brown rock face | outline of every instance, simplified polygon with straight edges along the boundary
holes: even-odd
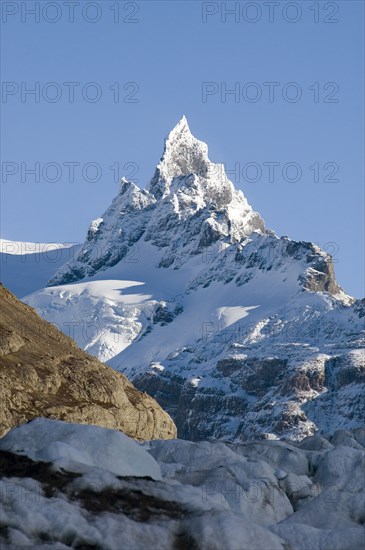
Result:
[[[7,329],[5,325],[0,322],[0,357],[17,351],[24,345],[24,341],[22,337],[14,331]]]
[[[151,439],[171,439],[176,437],[176,427],[169,415],[163,410],[153,398],[137,390],[124,375],[118,373],[78,348],[74,341],[63,334],[53,325],[40,318],[33,309],[19,301],[12,293],[0,285],[0,435],[4,434],[11,428],[40,416],[72,422],[92,424],[122,431],[129,436],[140,440]]]
[[[335,277],[333,262],[332,258],[329,255],[326,259],[318,260],[314,267],[307,273],[306,279],[304,282],[304,286],[307,290],[315,292],[322,291],[326,291],[334,295],[336,295],[341,289],[337,283]]]

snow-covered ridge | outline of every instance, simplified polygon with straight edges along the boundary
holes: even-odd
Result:
[[[41,243],[35,242],[15,241],[4,239],[0,239],[0,253],[7,254],[18,255],[35,254],[46,253],[55,250],[60,250],[66,248],[70,248],[76,245],[73,243]]]

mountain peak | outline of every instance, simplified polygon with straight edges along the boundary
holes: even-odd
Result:
[[[165,139],[164,152],[147,189],[141,189],[123,177],[118,195],[103,215],[91,224],[84,244],[77,257],[61,268],[48,283],[52,285],[75,281],[94,274],[101,269],[115,265],[123,259],[131,246],[138,242],[149,242],[159,250],[159,266],[178,268],[205,248],[221,242],[227,245],[240,242],[252,232],[267,233],[264,223],[258,213],[254,212],[241,191],[236,189],[225,173],[224,165],[211,162],[208,157],[208,146],[191,134],[186,117],[182,117]]]
[[[207,176],[210,163],[208,156],[208,149],[207,144],[199,140],[192,135],[186,118],[184,115],[169,134],[165,140],[164,152],[156,169],[149,186],[149,191],[158,199],[168,194],[172,181],[175,177],[184,176],[194,173],[198,176]]]
[[[169,135],[169,137],[174,134],[178,134],[182,132],[189,132],[190,134],[190,130],[187,119],[184,114],[182,117],[171,131]]]

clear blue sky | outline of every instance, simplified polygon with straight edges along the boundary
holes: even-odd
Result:
[[[238,169],[240,174],[230,176],[267,223],[278,234],[315,242],[335,254],[337,279],[350,294],[363,296],[363,158],[364,142],[363,118],[364,6],[362,1],[321,2],[301,1],[269,6],[264,2],[241,2],[235,15],[224,14],[224,3],[189,1],[96,2],[97,7],[81,0],[74,8],[74,23],[65,3],[59,0],[59,11],[41,0],[39,22],[28,12],[37,2],[2,2],[2,78],[5,82],[2,99],[2,159],[3,163],[1,237],[9,239],[48,242],[82,242],[90,221],[101,215],[119,189],[110,166],[119,163],[120,175],[134,173],[142,188],[147,183],[162,152],[163,138],[184,113],[194,134],[209,144],[211,160],[225,162],[228,170]],[[40,182],[24,171],[39,162]],[[98,163],[102,172],[97,182],[90,182],[96,173],[88,163]],[[23,92],[39,85],[39,102]],[[269,163],[278,163],[270,183]],[[70,162],[76,162],[73,182],[70,176]],[[235,88],[237,95],[225,95],[223,91]],[[302,174],[298,181],[293,181],[299,165]],[[74,102],[70,102],[70,87],[74,86]],[[102,95],[99,101],[92,102],[96,92]],[[301,92],[299,101],[289,101]],[[59,165],[61,172],[56,170],[49,162]],[[238,3],[225,2],[227,9]],[[119,82],[119,103],[115,100]],[[18,169],[15,175],[5,173]],[[97,86],[84,86],[95,81]],[[79,85],[64,85],[76,81]]]

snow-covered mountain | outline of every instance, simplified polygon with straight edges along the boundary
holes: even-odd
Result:
[[[200,255],[215,243],[227,246],[240,243],[246,237],[255,231],[266,234],[263,221],[258,214],[252,211],[241,191],[237,191],[226,176],[223,165],[215,164],[210,161],[206,144],[194,138],[184,116],[167,138],[162,158],[147,189],[142,191],[134,184],[123,179],[119,194],[105,213],[91,223],[85,243],[79,254],[51,279],[50,285],[63,284],[79,280],[112,266],[123,260],[132,262],[137,249],[134,245],[148,242],[159,250],[158,267],[179,269],[193,256]]]
[[[297,440],[316,431],[334,431],[337,427],[354,428],[364,422],[364,385],[363,344],[365,303],[347,295],[336,283],[331,257],[312,243],[293,241],[266,229],[262,219],[249,205],[241,191],[236,190],[225,174],[224,167],[209,160],[207,146],[192,136],[184,117],[168,136],[162,157],[147,188],[142,190],[132,183],[122,179],[120,191],[107,211],[90,225],[85,242],[74,258],[59,269],[50,280],[49,287],[28,296],[25,301],[36,308],[40,314],[74,338],[80,346],[127,375],[140,388],[153,395],[174,418],[180,437],[195,439],[210,437],[237,439],[258,436],[273,438],[285,435]]]

